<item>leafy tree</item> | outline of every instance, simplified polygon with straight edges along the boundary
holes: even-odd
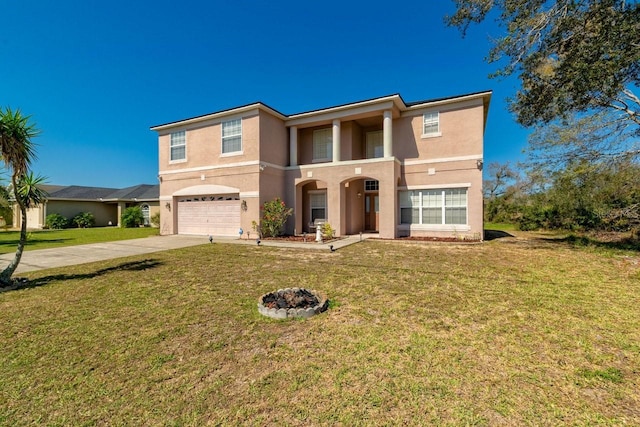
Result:
[[[131,228],[138,227],[144,223],[144,217],[141,208],[137,206],[126,208],[122,214],[121,219],[121,223],[123,227],[127,228]]]
[[[20,237],[15,257],[0,275],[0,285],[11,285],[11,278],[19,264],[27,238],[27,225],[26,212],[29,207],[35,206],[45,200],[46,193],[41,190],[39,186],[45,180],[40,177],[34,177],[29,171],[29,167],[35,155],[34,143],[30,140],[39,133],[34,124],[30,122],[30,117],[22,115],[19,109],[14,111],[8,107],[0,110],[0,155],[2,161],[11,174],[11,183],[15,199],[21,211],[21,228]]]
[[[555,170],[545,181],[544,185],[537,184],[522,187],[525,191],[517,195],[499,214],[518,224],[520,229],[527,230],[542,228],[590,231],[627,231],[640,230],[640,188],[637,184],[640,180],[640,166],[632,161],[620,162],[613,164],[593,163],[586,161],[579,161],[567,165],[564,169]],[[529,170],[533,175],[526,178],[527,183],[540,179],[535,170]]]
[[[56,213],[53,213],[46,216],[45,221],[45,227],[49,229],[63,229],[69,226],[69,220],[60,214]]]
[[[275,198],[273,201],[265,202],[262,208],[262,220],[261,225],[262,235],[266,237],[275,237],[281,235],[285,224],[289,216],[292,216],[293,208],[287,208],[284,202],[279,198]]]
[[[512,210],[512,204],[518,192],[519,174],[511,166],[509,162],[502,164],[495,162],[488,165],[487,173],[490,178],[483,181],[483,188],[485,207],[484,211],[485,215],[485,220],[492,222],[509,222],[509,215]]]
[[[464,34],[470,25],[484,21],[488,16],[495,17],[505,32],[497,36],[488,57],[489,62],[499,62],[502,66],[494,75],[499,76],[518,74],[522,86],[510,103],[511,109],[516,113],[518,122],[528,127],[544,125],[556,121],[560,123],[569,118],[586,120],[595,113],[607,118],[607,125],[618,131],[627,130],[626,137],[640,135],[640,99],[634,92],[640,85],[640,5],[637,1],[612,0],[453,0],[456,5],[456,12],[445,19],[448,24],[459,28]]]

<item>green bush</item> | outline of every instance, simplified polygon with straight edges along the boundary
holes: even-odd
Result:
[[[68,219],[61,215],[57,213],[53,213],[46,216],[45,221],[45,228],[50,229],[63,229],[68,227],[69,223]]]
[[[262,216],[261,229],[263,237],[275,237],[281,235],[285,224],[289,216],[292,215],[293,209],[291,208],[287,208],[284,202],[279,198],[275,198],[273,201],[265,202],[262,208],[263,213]]]
[[[89,228],[95,226],[95,218],[93,214],[89,212],[81,212],[72,219],[72,223],[79,228]]]
[[[323,239],[330,240],[334,238],[335,236],[335,231],[332,227],[328,222],[324,222],[321,227],[321,231]]]
[[[126,208],[122,214],[121,219],[121,223],[123,227],[127,228],[131,228],[138,227],[144,223],[144,217],[141,208],[138,206]]]

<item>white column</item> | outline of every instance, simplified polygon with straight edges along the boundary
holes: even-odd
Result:
[[[383,112],[383,154],[385,158],[393,156],[392,128],[392,112],[389,110]]]
[[[298,145],[297,140],[298,134],[297,127],[295,126],[291,126],[290,129],[290,166],[296,166],[297,164],[297,151]]]
[[[333,162],[340,162],[340,151],[341,147],[340,142],[340,120],[333,120],[333,128],[332,139],[333,145],[332,149],[333,151]]]

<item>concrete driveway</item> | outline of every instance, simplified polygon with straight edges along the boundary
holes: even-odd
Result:
[[[124,257],[205,244],[210,244],[207,236],[181,235],[168,235],[166,236],[154,236],[129,240],[62,247],[56,248],[27,251],[24,252],[15,274],[46,269],[87,263]],[[336,250],[371,237],[371,235],[364,235],[360,236],[351,236],[329,243],[294,243],[265,240],[261,241],[261,246],[269,246],[313,250]],[[256,241],[234,237],[214,237],[214,243],[256,245]],[[7,254],[0,255],[0,269],[9,264],[14,257],[15,251]]]
[[[171,235],[169,236],[155,236],[135,239],[101,243],[28,251],[24,252],[16,273],[20,273],[65,266],[81,264],[98,261],[168,250],[209,243],[206,236],[193,236]],[[0,255],[0,262],[3,267],[9,264],[14,257],[15,251],[7,254]]]

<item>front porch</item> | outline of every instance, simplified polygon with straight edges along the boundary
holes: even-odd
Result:
[[[397,234],[397,188],[400,170],[399,162],[394,158],[383,158],[300,166],[289,170],[295,191],[294,200],[294,231],[299,233],[312,231],[312,224],[318,219],[325,219],[336,232],[336,236],[357,235],[361,233],[377,233],[384,238],[395,238]]]

